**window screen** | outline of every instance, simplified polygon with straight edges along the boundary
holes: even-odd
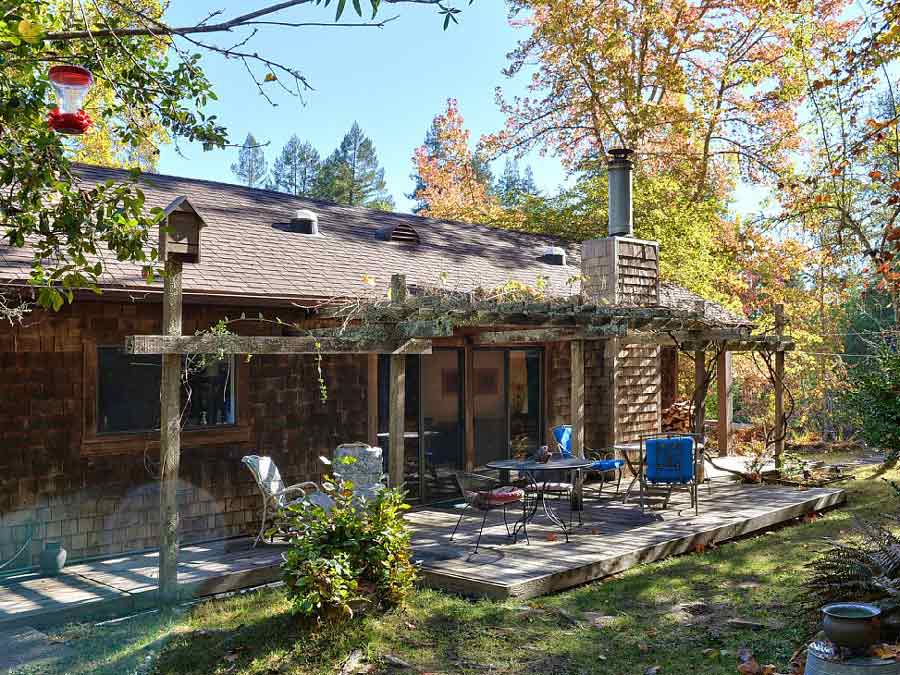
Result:
[[[159,396],[161,373],[161,357],[157,355],[131,355],[116,347],[99,347],[98,352],[98,433],[147,431],[158,429],[160,425],[160,405]],[[216,361],[203,366],[191,358],[186,381],[182,386],[181,401],[184,417],[184,426],[200,428],[206,426],[231,425],[235,424],[234,371],[231,360]]]

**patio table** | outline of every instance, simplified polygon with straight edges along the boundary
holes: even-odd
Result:
[[[537,462],[533,460],[498,460],[487,463],[485,467],[503,472],[516,471],[525,474],[530,481],[537,487],[537,493],[530,511],[526,507],[523,512],[523,516],[514,527],[514,542],[520,527],[524,529],[527,525],[536,516],[538,505],[542,506],[545,515],[563,531],[567,543],[569,539],[569,528],[566,524],[557,514],[546,498],[546,488],[550,481],[546,478],[541,481],[536,479],[536,474],[554,471],[578,471],[590,467],[594,460],[575,458],[552,460],[545,463]],[[580,474],[574,485],[574,491],[571,508],[580,512],[583,508],[583,502],[581,493],[582,485]]]

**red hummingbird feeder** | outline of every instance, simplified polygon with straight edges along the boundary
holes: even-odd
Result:
[[[63,65],[50,68],[49,73],[49,79],[56,93],[59,105],[48,114],[48,126],[59,133],[76,135],[85,133],[91,125],[93,121],[89,115],[81,108],[86,95],[93,83],[93,78],[91,72],[83,67],[70,65]]]

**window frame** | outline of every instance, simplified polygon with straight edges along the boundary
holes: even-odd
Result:
[[[82,412],[82,433],[81,456],[98,456],[141,453],[149,451],[158,452],[160,443],[160,430],[99,432],[97,422],[99,414],[99,347],[119,347],[86,339],[83,343]],[[233,424],[185,427],[180,436],[182,448],[234,445],[249,447],[251,439],[248,398],[249,388],[249,366],[244,359],[235,358],[233,373],[234,381],[232,392],[235,409],[235,420]]]

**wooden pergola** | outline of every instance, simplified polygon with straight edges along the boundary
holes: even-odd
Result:
[[[345,327],[313,330],[307,334],[264,337],[209,333],[193,336],[182,336],[182,259],[175,255],[165,258],[163,335],[137,335],[126,338],[125,350],[131,354],[162,354],[160,477],[160,509],[161,513],[159,595],[162,604],[177,599],[178,518],[176,488],[179,472],[181,423],[179,406],[182,356],[187,354],[270,355],[368,354],[369,390],[368,412],[370,435],[377,426],[377,359],[382,353],[390,356],[389,474],[391,486],[403,484],[406,355],[431,353],[434,341],[462,337],[466,373],[473,370],[473,347],[487,345],[521,345],[566,342],[570,344],[572,450],[583,456],[585,420],[585,388],[584,349],[586,341],[605,341],[609,350],[623,344],[673,345],[696,354],[700,364],[706,351],[718,350],[722,374],[728,372],[728,354],[733,351],[762,350],[776,353],[781,370],[776,385],[777,419],[783,419],[783,355],[794,343],[780,335],[753,336],[749,325],[719,325],[707,319],[701,302],[692,311],[665,307],[610,307],[572,298],[567,300],[532,298],[510,301],[478,298],[470,294],[446,293],[408,293],[405,276],[392,276],[390,300],[367,304],[364,312],[348,321],[346,305],[339,303],[320,312],[321,319],[341,320]],[[474,462],[474,413],[471,393],[472,377],[463,377],[467,391],[464,397],[466,463],[469,470]],[[720,392],[728,392],[728,379],[720,377]]]

